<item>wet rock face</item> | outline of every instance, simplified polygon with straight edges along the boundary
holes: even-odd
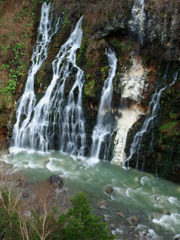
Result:
[[[8,129],[5,127],[1,128],[0,129],[0,150],[4,150],[8,148],[8,138],[7,140]]]
[[[142,171],[150,172],[156,176],[164,178],[179,183],[180,179],[179,157],[180,155],[180,137],[179,112],[179,104],[177,104],[177,99],[179,99],[177,91],[179,84],[180,78],[178,77],[175,83],[171,86],[164,90],[160,98],[159,107],[157,114],[152,123],[146,130],[143,136],[141,143],[137,152],[135,152],[129,162],[130,166],[138,169]],[[151,115],[146,115],[141,117],[134,125],[129,132],[126,145],[126,151],[128,157],[129,155],[129,151],[135,135],[138,133],[146,120]],[[165,84],[172,82],[173,77],[176,70],[171,66],[170,66],[167,79]],[[159,82],[160,86],[162,86],[162,82]]]
[[[151,9],[147,9],[147,18],[145,25],[145,40],[146,40],[145,44],[151,44],[151,50],[155,49],[155,45],[159,45],[160,48],[162,48],[160,52],[163,58],[170,61],[180,61],[180,51],[179,47],[180,31],[180,27],[179,29],[180,23],[179,12],[178,8],[174,7],[173,11],[174,12],[170,14],[166,11],[162,12],[163,16],[154,14],[155,13],[149,12],[148,11]],[[158,55],[158,52],[155,53]]]
[[[119,16],[111,16],[111,18],[107,20],[106,24],[102,24],[97,30],[95,34],[95,38],[99,39],[108,35],[112,32],[115,32],[120,30],[125,31],[125,30],[127,27],[127,19],[121,14],[123,13],[119,14]]]
[[[136,1],[128,1],[128,5],[124,4],[123,3],[123,7],[118,7],[113,9],[113,15],[111,11],[108,16],[104,16],[104,20],[100,19],[98,26],[94,27],[94,38],[97,39],[105,37],[109,35],[114,32],[121,31],[121,33],[127,35],[131,35],[128,37],[138,38],[142,48],[146,47],[150,48],[152,55],[160,57],[165,59],[169,61],[180,61],[180,51],[179,47],[180,31],[180,20],[179,16],[180,12],[180,4],[173,0],[165,2],[159,1],[153,1],[145,0],[143,8],[144,6],[142,19],[139,20],[132,17],[133,11],[134,9],[137,14],[141,13],[141,9],[137,9],[133,5]],[[138,29],[133,25],[139,24]],[[122,4],[122,0],[118,2]],[[104,5],[104,10],[106,7]]]

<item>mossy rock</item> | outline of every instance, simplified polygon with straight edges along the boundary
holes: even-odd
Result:
[[[162,134],[166,133],[168,137],[169,136],[173,136],[177,130],[177,128],[178,122],[176,121],[172,121],[170,122],[169,122],[160,127],[160,131]]]

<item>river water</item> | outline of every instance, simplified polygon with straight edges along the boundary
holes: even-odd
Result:
[[[21,171],[26,177],[32,181],[43,181],[53,174],[59,174],[64,180],[69,192],[73,194],[78,191],[83,191],[87,193],[91,205],[95,214],[104,216],[104,219],[110,223],[112,233],[116,234],[119,237],[116,239],[127,240],[143,239],[168,240],[172,239],[175,235],[180,234],[180,186],[162,179],[158,179],[149,174],[130,169],[126,170],[119,166],[114,165],[109,162],[101,162],[91,165],[89,159],[77,159],[55,151],[47,154],[32,152],[26,153],[22,152],[14,155],[5,155],[2,160],[7,163],[13,165],[12,172]],[[106,193],[106,188],[109,186],[113,187],[113,194]],[[103,205],[101,200],[107,200]]]

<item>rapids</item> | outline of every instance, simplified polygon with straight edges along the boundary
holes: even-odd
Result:
[[[140,237],[136,239],[149,239],[168,240],[173,239],[174,235],[179,234],[180,224],[180,186],[174,184],[165,180],[158,179],[149,174],[137,171],[132,169],[126,170],[119,166],[114,165],[109,162],[102,161],[97,164],[91,165],[91,160],[84,158],[85,159],[72,158],[69,156],[56,151],[43,154],[37,153],[28,154],[23,152],[13,155],[7,155],[1,160],[14,166],[11,171],[16,172],[20,171],[31,182],[47,180],[48,177],[54,174],[59,174],[65,180],[67,189],[71,195],[79,191],[85,191],[88,195],[94,213],[98,215],[104,215],[104,219],[110,223],[112,233],[116,234],[120,240],[134,240],[135,235]],[[108,200],[108,205],[100,209],[98,202],[104,200]],[[109,194],[105,191],[107,186],[113,187],[113,193]]]

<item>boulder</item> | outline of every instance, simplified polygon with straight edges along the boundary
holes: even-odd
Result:
[[[113,193],[113,187],[110,186],[106,187],[106,191],[105,189],[106,193],[111,194]]]
[[[116,214],[120,216],[120,217],[124,217],[124,213],[122,212],[117,212]]]
[[[132,224],[138,224],[140,221],[138,216],[132,216],[127,219],[130,224],[134,223]]]
[[[174,236],[173,239],[174,240],[180,240],[180,234],[178,234]]]
[[[17,179],[17,182],[16,187],[25,188],[29,185],[27,183],[26,180],[22,179],[21,179]]]
[[[53,183],[57,185],[58,185],[59,188],[63,186],[63,182],[62,178],[58,175],[52,175],[51,178],[50,176],[48,180],[50,184],[54,184]]]
[[[103,200],[98,202],[98,207],[101,208],[105,208],[108,204],[108,200]]]

